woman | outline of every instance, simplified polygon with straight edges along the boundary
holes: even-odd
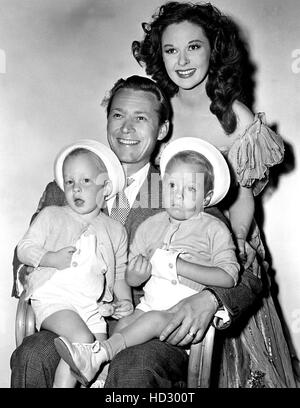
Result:
[[[241,260],[245,268],[249,267],[250,259],[246,254],[250,252],[249,243],[255,248],[257,255],[251,266],[259,274],[261,266],[266,266],[264,249],[260,237],[258,229],[253,221],[255,205],[254,196],[260,193],[267,183],[269,167],[282,162],[284,151],[283,140],[264,124],[264,115],[260,113],[254,116],[243,102],[242,71],[243,53],[241,42],[233,25],[221,12],[210,4],[199,4],[170,2],[160,7],[150,24],[142,23],[145,35],[142,42],[134,41],[132,45],[133,54],[139,63],[145,66],[146,73],[156,80],[171,100],[173,111],[173,125],[171,140],[184,136],[200,137],[215,145],[227,157],[235,181],[224,209],[229,217]],[[295,387],[290,357],[279,320],[271,297],[266,297],[258,313],[249,320],[239,336],[226,338],[223,353],[223,363],[219,383],[220,387]]]

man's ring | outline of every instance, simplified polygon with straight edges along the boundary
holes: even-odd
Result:
[[[190,330],[188,333],[189,336],[194,337],[195,337],[196,333],[195,333]]]

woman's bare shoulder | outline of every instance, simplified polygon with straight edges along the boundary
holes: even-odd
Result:
[[[237,127],[236,132],[239,133],[243,132],[248,126],[252,124],[254,119],[254,115],[250,109],[244,104],[237,100],[235,101],[234,101],[232,106],[233,110],[236,115],[237,119]]]

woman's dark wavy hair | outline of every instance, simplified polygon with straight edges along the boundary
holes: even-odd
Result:
[[[211,100],[210,111],[216,115],[224,130],[227,134],[231,134],[236,128],[237,123],[236,116],[232,108],[233,101],[237,99],[242,100],[242,88],[241,84],[242,72],[242,43],[234,24],[214,6],[209,3],[189,3],[169,2],[160,7],[157,13],[152,16],[153,22],[141,24],[146,35],[142,42],[134,41],[132,45],[133,55],[141,66],[145,66],[146,74],[156,81],[165,93],[171,97],[178,93],[178,87],[169,77],[165,68],[162,56],[161,39],[163,31],[171,24],[177,24],[184,21],[188,21],[201,27],[209,41],[211,49],[211,53],[206,90],[207,94]]]

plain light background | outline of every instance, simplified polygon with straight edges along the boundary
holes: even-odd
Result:
[[[14,248],[26,229],[46,184],[53,179],[52,169],[55,156],[62,146],[81,138],[94,138],[106,143],[106,120],[104,111],[100,104],[105,93],[118,78],[136,74],[145,74],[130,54],[131,41],[142,38],[141,21],[147,21],[162,1],[148,0],[0,0],[0,184],[1,188],[0,215],[1,231],[0,242],[2,266],[0,280],[0,387],[10,387],[10,374],[9,359],[15,347],[14,324],[17,299],[11,298],[12,280],[12,260]],[[298,163],[300,152],[300,2],[296,0],[216,0],[212,3],[232,16],[242,29],[250,46],[251,57],[256,66],[256,94],[255,111],[266,111],[268,124],[276,124],[278,131],[292,149],[289,171],[282,175],[276,188],[264,195],[263,205],[265,218],[264,229],[268,246],[272,256],[279,301],[295,348],[300,355],[300,260],[299,231],[300,175]]]

